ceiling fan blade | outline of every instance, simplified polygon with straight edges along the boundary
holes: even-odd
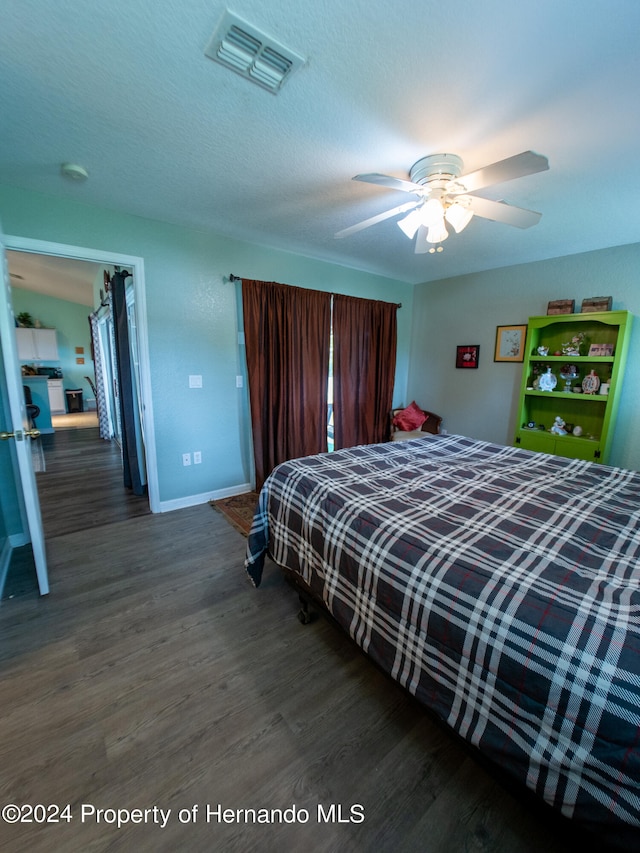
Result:
[[[429,253],[430,245],[427,241],[428,228],[424,225],[420,225],[415,238],[415,254]]]
[[[462,176],[455,181],[465,188],[460,192],[471,193],[491,185],[508,181],[517,178],[547,170],[549,169],[548,159],[531,151],[526,151]]]
[[[513,206],[503,202],[490,200],[474,196],[469,196],[469,208],[478,216],[520,228],[524,229],[535,225],[541,219],[541,214],[537,212]]]
[[[406,212],[418,206],[420,200],[408,202],[379,214],[340,231],[333,235],[337,238],[343,238],[385,220],[400,213]]]
[[[424,189],[420,185],[390,176],[377,173],[354,175],[353,180],[370,183],[392,189],[396,189],[406,192],[420,192]]]

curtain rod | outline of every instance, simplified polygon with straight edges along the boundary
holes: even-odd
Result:
[[[229,282],[243,281],[242,280],[242,278],[237,276],[232,273],[231,273],[228,278]],[[402,308],[402,303],[396,303],[396,307],[398,308]],[[332,296],[337,294],[331,293],[331,294]]]

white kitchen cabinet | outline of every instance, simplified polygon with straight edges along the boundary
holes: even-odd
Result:
[[[64,414],[66,410],[65,405],[65,396],[63,388],[63,379],[49,379],[47,382],[48,394],[50,406],[51,414]]]
[[[16,336],[19,360],[23,362],[50,362],[59,360],[56,329],[48,329],[24,328],[20,327],[16,329]]]

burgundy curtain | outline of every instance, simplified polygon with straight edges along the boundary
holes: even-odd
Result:
[[[327,451],[327,404],[331,311],[331,294],[292,286],[242,279],[242,292],[245,340],[256,475],[256,488],[260,489],[267,476],[276,465],[286,460]]]
[[[345,296],[334,295],[333,324],[334,424],[336,449],[385,441],[388,437],[389,414],[392,407],[396,354],[397,330],[397,305],[383,302]]]

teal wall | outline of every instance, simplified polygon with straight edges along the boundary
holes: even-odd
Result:
[[[241,326],[238,286],[225,281],[230,274],[403,303],[398,313],[399,338],[394,405],[414,400],[444,416],[445,429],[501,443],[512,443],[522,365],[493,362],[496,325],[525,323],[530,315],[545,314],[548,300],[575,297],[578,306],[585,297],[612,294],[614,308],[640,314],[640,244],[615,248],[463,276],[416,286],[200,231],[129,216],[4,186],[0,188],[0,214],[5,234],[144,257],[152,391],[160,501],[168,509],[202,495],[241,487],[252,480],[250,431],[246,388],[236,388],[236,377],[244,372],[244,352],[237,339]],[[640,470],[640,448],[633,433],[640,414],[640,321],[635,323],[611,463]],[[455,347],[459,344],[480,344],[480,369],[472,371],[455,370]],[[182,467],[182,452],[202,451],[202,465]],[[203,389],[188,389],[189,374],[203,375]]]
[[[27,312],[44,327],[56,329],[59,355],[59,362],[45,365],[61,367],[64,377],[63,384],[64,390],[82,388],[85,400],[94,397],[90,387],[84,376],[94,377],[94,366],[91,357],[91,338],[88,317],[92,310],[90,307],[40,294],[12,286],[12,298],[14,313]],[[84,358],[85,363],[81,365],[76,364],[77,357]],[[75,347],[83,347],[84,353],[76,354]]]
[[[244,353],[238,342],[239,320],[237,287],[224,281],[229,274],[402,303],[398,316],[398,348],[395,403],[405,400],[408,374],[413,287],[407,284],[277,250],[272,250],[209,233],[117,213],[6,186],[0,186],[0,216],[5,234],[136,256],[144,257],[152,392],[160,499],[168,509],[193,497],[250,483],[252,476],[246,388],[236,388],[236,376],[242,375]],[[182,466],[182,452],[202,451],[202,465]],[[203,389],[188,389],[189,374],[203,375]]]
[[[408,396],[444,416],[443,426],[447,431],[505,444],[512,444],[515,429],[522,364],[493,362],[497,325],[526,324],[529,316],[545,315],[549,300],[574,298],[578,312],[583,298],[612,295],[614,310],[628,310],[635,315],[630,348],[610,463],[640,471],[640,444],[637,439],[637,428],[640,418],[640,243],[421,284],[415,288]],[[477,370],[455,369],[456,345],[480,344],[479,366]]]

